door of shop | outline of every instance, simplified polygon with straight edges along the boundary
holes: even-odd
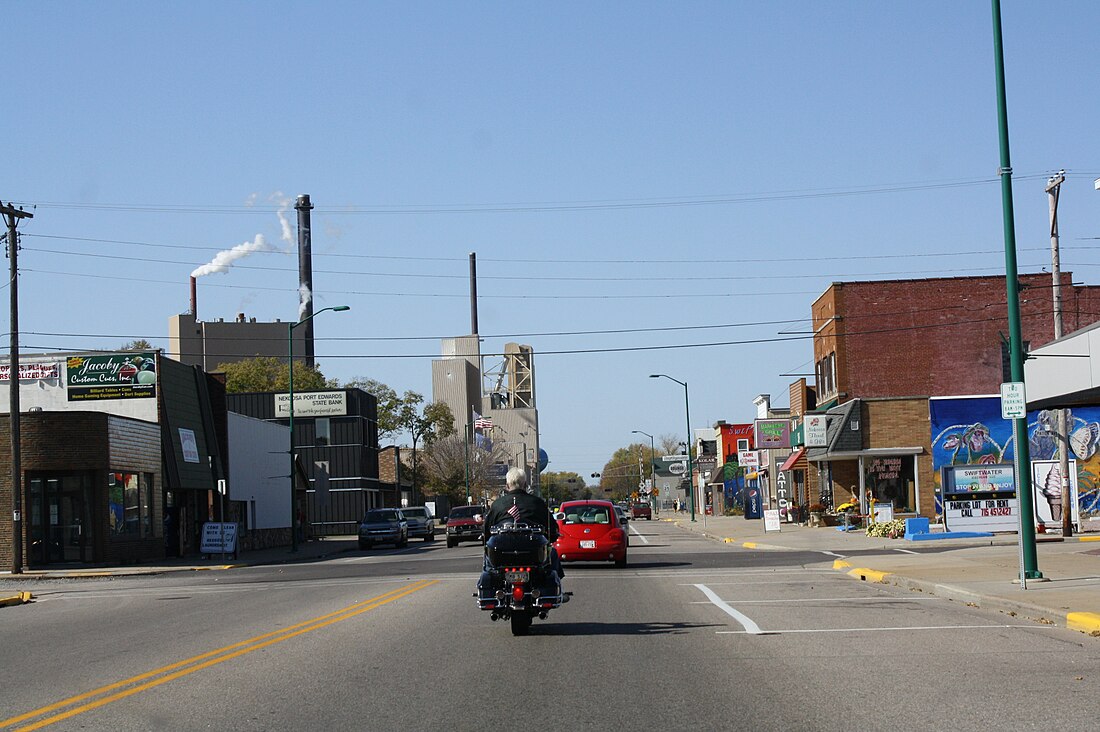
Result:
[[[94,539],[93,524],[91,520],[91,501],[93,473],[87,472],[68,474],[35,474],[28,478],[28,502],[31,514],[29,556],[31,564],[38,565],[72,562],[93,562]]]

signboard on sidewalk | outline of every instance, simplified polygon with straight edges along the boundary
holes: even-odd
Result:
[[[998,498],[963,500],[955,500],[945,497],[944,504],[945,527],[949,531],[1016,532],[1018,528],[1019,508],[1017,498]]]
[[[236,552],[237,530],[238,524],[233,522],[208,522],[203,524],[203,530],[200,548],[200,552],[205,554],[222,553],[232,554]]]
[[[765,509],[763,512],[765,532],[772,532],[770,531],[780,532],[781,528],[780,513],[778,509]]]

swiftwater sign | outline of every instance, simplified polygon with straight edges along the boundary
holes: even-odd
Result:
[[[1013,532],[1018,530],[1019,505],[1017,500],[1013,465],[973,465],[944,467],[942,474],[943,498],[945,525],[948,531],[962,531]]]
[[[299,417],[332,416],[343,416],[347,414],[346,391],[331,391],[327,392],[294,392],[294,416]],[[290,403],[289,394],[275,394],[275,418],[290,418]]]
[[[80,401],[106,399],[156,398],[156,356],[152,353],[139,354],[120,354],[70,357],[66,359],[66,381],[68,401]]]

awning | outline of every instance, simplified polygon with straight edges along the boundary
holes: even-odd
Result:
[[[805,448],[801,447],[791,454],[782,464],[779,469],[780,472],[790,470],[806,452]]]

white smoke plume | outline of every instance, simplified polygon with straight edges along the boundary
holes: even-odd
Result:
[[[271,251],[263,234],[257,234],[251,242],[247,241],[230,249],[219,252],[212,261],[197,268],[190,274],[196,278],[215,273],[226,273],[233,262],[258,251]]]
[[[292,200],[280,192],[276,192],[271,195],[270,199],[278,204],[278,208],[276,214],[280,222],[281,232],[280,238],[285,242],[289,251],[293,251],[297,246],[297,241],[292,228],[286,215],[291,208]]]
[[[309,288],[305,283],[302,283],[299,288],[300,297],[299,320],[305,317],[307,308],[312,300],[312,293]]]

